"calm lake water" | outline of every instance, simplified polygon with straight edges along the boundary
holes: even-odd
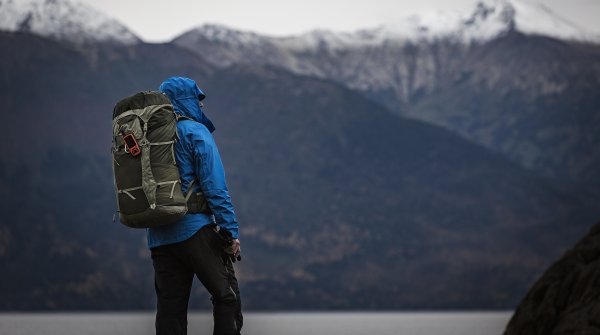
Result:
[[[267,313],[247,312],[245,316],[244,328],[242,334],[249,335],[412,335],[501,335],[510,317],[513,312],[335,312]],[[146,312],[134,313],[127,312],[123,313],[10,313],[0,314],[0,335],[104,335],[108,334],[139,335],[154,334],[154,314]],[[188,334],[212,334],[212,315],[208,313],[196,313],[189,313]]]

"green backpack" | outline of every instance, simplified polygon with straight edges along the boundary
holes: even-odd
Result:
[[[160,92],[141,92],[125,98],[118,102],[113,111],[112,131],[112,151],[114,178],[120,220],[124,225],[134,228],[150,228],[173,223],[186,214],[188,209],[187,202],[191,192],[186,196],[182,193],[179,170],[176,163],[174,146],[177,139],[177,118],[170,101],[166,95]],[[193,190],[193,185],[189,185],[189,190]]]

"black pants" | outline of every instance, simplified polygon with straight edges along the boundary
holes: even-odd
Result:
[[[179,243],[152,248],[151,252],[155,273],[155,286],[157,297],[156,335],[174,335],[187,334],[187,315],[188,303],[194,275],[198,278],[211,295],[213,307],[214,325],[214,335],[231,335],[240,334],[243,322],[240,296],[237,281],[231,260],[223,252],[224,246],[218,235],[210,225],[204,227],[189,239]]]

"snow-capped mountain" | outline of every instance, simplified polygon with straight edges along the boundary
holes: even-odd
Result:
[[[436,12],[411,16],[394,24],[350,32],[335,32],[324,30],[316,30],[299,35],[284,37],[272,37],[216,25],[205,25],[185,33],[173,40],[175,44],[198,53],[205,59],[218,66],[227,66],[238,63],[267,64],[278,66],[297,73],[336,81],[359,91],[385,93],[392,100],[388,105],[410,103],[411,97],[418,92],[432,91],[443,72],[459,66],[461,57],[475,44],[482,44],[511,33],[546,36],[559,39],[594,42],[600,39],[562,18],[541,3],[530,0],[481,0],[468,12]]]
[[[477,3],[474,9],[466,12],[452,11],[441,11],[411,15],[392,24],[350,32],[334,32],[326,30],[315,30],[300,35],[285,37],[269,37],[212,24],[199,27],[180,36],[177,40],[193,39],[203,38],[209,41],[245,47],[258,45],[273,44],[293,51],[323,49],[335,50],[386,43],[402,43],[406,41],[429,41],[441,39],[449,39],[467,44],[475,41],[480,42],[489,40],[513,30],[528,34],[542,35],[562,39],[598,42],[600,37],[595,36],[555,13],[542,3],[531,0],[484,0]]]
[[[548,36],[561,39],[591,41],[599,41],[598,37],[588,32],[558,15],[542,3],[528,0],[485,0],[477,3],[474,10],[466,12],[434,12],[411,16],[394,24],[380,28],[381,33],[386,39],[405,38],[413,40],[420,39],[430,39],[451,38],[466,43],[489,40],[511,31],[518,31],[522,33]]]
[[[132,44],[140,42],[139,38],[120,23],[101,12],[81,3],[70,0],[2,0],[0,4],[0,30],[16,32],[28,32],[62,41],[66,41],[77,44],[82,44],[98,42],[115,42],[121,44]]]
[[[467,17],[461,17],[458,27],[458,34],[465,40],[489,39],[511,30],[515,30],[527,34],[542,35],[562,39],[587,41],[597,39],[590,33],[573,23],[563,18],[540,2],[524,0],[489,0],[478,3],[475,10]]]
[[[397,101],[407,102],[415,92],[423,89],[429,91],[436,86],[435,80],[444,69],[455,66],[456,59],[472,45],[484,43],[513,32],[529,35],[538,35],[567,40],[600,41],[591,34],[562,18],[540,2],[529,0],[481,0],[471,11],[434,12],[410,16],[393,24],[350,32],[334,32],[326,30],[315,30],[299,35],[283,37],[272,37],[216,25],[205,25],[178,36],[173,42],[177,45],[199,53],[204,58],[217,66],[227,66],[238,63],[263,64],[275,65],[297,73],[338,81],[351,88],[366,91],[388,92]],[[451,53],[453,58],[438,53]]]
[[[387,92],[394,104],[399,101],[405,104],[415,92],[433,90],[441,73],[456,66],[456,61],[475,44],[482,44],[511,33],[544,36],[558,39],[594,42],[600,42],[600,38],[562,18],[540,2],[532,0],[483,0],[478,2],[472,10],[464,12],[435,12],[411,16],[394,24],[350,32],[334,32],[326,30],[316,30],[299,35],[283,37],[272,37],[216,25],[204,25],[181,35],[173,40],[174,44],[199,53],[205,59],[218,66],[227,66],[238,63],[267,64],[278,66],[296,73],[337,81],[353,89],[371,92]]]
[[[229,42],[233,46],[243,46],[260,45],[270,38],[251,32],[232,29],[216,24],[206,24],[202,26],[192,30],[188,33],[193,34],[199,34],[211,42],[218,42],[222,41]]]

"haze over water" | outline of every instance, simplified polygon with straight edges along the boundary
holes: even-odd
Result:
[[[348,312],[246,313],[243,331],[243,335],[318,335],[322,334],[335,335],[487,335],[502,334],[512,312]],[[145,335],[154,333],[154,312],[134,312],[112,313],[43,313],[0,314],[0,335],[28,335],[32,334],[55,335],[103,335],[107,334],[120,335]],[[212,314],[204,312],[189,314],[188,334],[212,334]]]

